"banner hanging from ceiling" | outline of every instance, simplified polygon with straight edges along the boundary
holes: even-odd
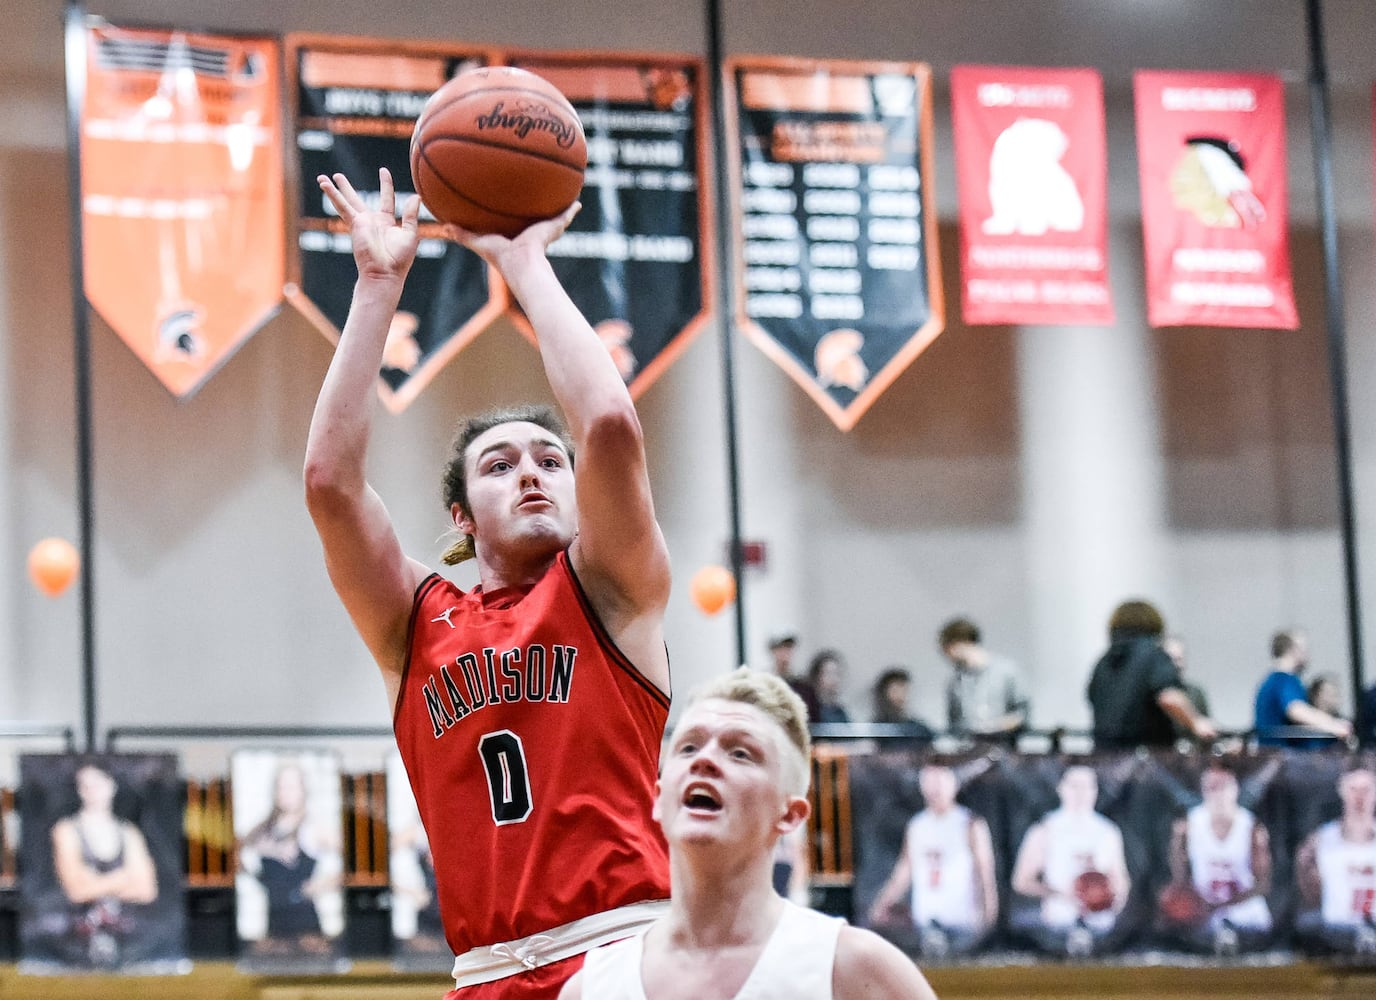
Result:
[[[80,125],[82,228],[86,297],[95,310],[170,392],[188,398],[279,308],[284,274],[279,49],[276,40],[118,27],[100,22],[87,28],[87,80]]]
[[[925,64],[805,60],[744,56],[727,61],[728,146],[733,157],[732,187],[739,321],[750,340],[795,380],[842,430],[850,430],[879,396],[942,330],[945,316],[938,267],[932,172],[930,72]]]
[[[1016,67],[956,66],[951,73],[952,115],[959,195],[962,313],[967,324],[1031,324],[1112,325],[1114,314],[1107,272],[1107,161],[1102,83],[1099,73],[1091,69],[1041,69]]]

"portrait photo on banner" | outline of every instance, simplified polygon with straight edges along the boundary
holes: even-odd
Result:
[[[386,758],[387,818],[394,965],[405,971],[450,971],[454,957],[446,941],[440,917],[433,862],[429,844],[400,754],[392,751]]]
[[[40,974],[79,971],[138,974],[187,972],[181,853],[182,792],[174,756],[162,754],[32,754],[20,756],[19,820],[22,833],[18,851],[20,914],[20,972]]]
[[[246,969],[266,971],[338,971],[349,966],[342,947],[345,916],[343,888],[341,765],[336,753],[319,750],[240,749],[232,754],[233,823],[237,856],[235,883],[240,962]]]

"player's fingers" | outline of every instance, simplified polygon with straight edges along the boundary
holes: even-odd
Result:
[[[379,169],[379,210],[389,215],[395,216],[395,191],[390,171],[384,166]]]
[[[336,210],[341,218],[347,222],[351,220],[354,213],[352,208],[330,178],[323,174],[316,177],[319,187]]]
[[[418,221],[421,204],[420,196],[412,194],[403,205],[401,222],[404,228],[414,231],[418,228]]]
[[[333,178],[334,184],[341,194],[355,211],[361,211],[366,207],[364,202],[345,175],[341,173],[334,173]]]

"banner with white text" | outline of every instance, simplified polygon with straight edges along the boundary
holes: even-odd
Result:
[[[1293,295],[1287,227],[1288,215],[1283,81],[1270,75],[1140,71],[1135,74],[1135,97],[1149,320],[1153,327],[1192,325],[1295,329],[1299,325]]]
[[[974,66],[956,66],[951,73],[951,97],[959,199],[963,320],[968,324],[1047,324],[1112,325],[1114,316],[1107,271],[1107,161],[1102,81],[1097,70]]]
[[[661,55],[531,53],[507,56],[508,63],[533,71],[557,86],[579,112],[587,139],[589,165],[580,198],[583,209],[548,253],[560,280],[605,345],[635,399],[680,355],[707,319],[713,283],[713,231],[709,184],[705,69],[699,59]],[[528,322],[513,302],[517,324],[533,339]]]
[[[472,48],[303,35],[287,37],[287,48],[301,191],[294,276],[286,298],[329,339],[336,341],[348,315],[356,274],[349,231],[314,181],[319,174],[343,173],[366,199],[377,197],[379,168],[387,167],[395,184],[398,206],[413,193],[408,152],[414,123],[429,96],[456,73],[492,61],[490,54]],[[505,309],[504,296],[476,254],[444,238],[441,225],[422,207],[419,248],[386,339],[378,386],[383,403],[392,413],[404,410],[451,359]]]
[[[945,305],[939,278],[932,169],[930,70],[925,64],[827,61],[744,56],[727,61],[728,146],[732,149],[732,185],[739,319],[750,341],[796,380],[841,430],[850,430],[879,396],[942,331]]]

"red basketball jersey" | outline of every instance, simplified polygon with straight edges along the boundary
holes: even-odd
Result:
[[[596,617],[563,552],[544,576],[528,591],[465,592],[437,574],[427,578],[418,589],[411,620],[409,650],[394,721],[396,738],[430,842],[446,939],[456,954],[481,946],[525,937],[600,911],[669,895],[667,848],[651,813],[660,747],[669,700],[618,651]]]

